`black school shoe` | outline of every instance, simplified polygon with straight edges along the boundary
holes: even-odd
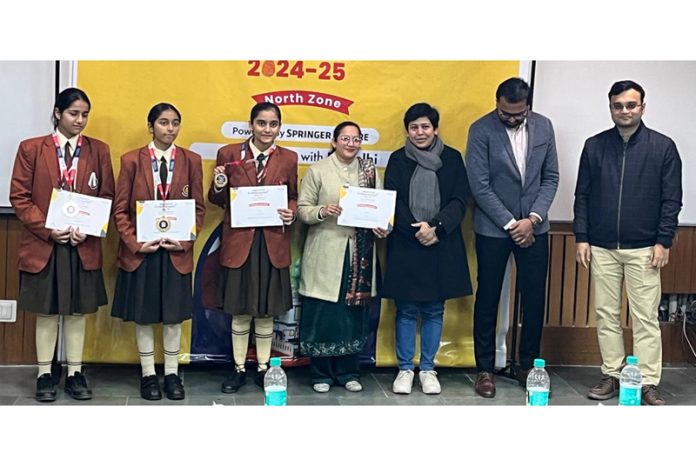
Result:
[[[141,378],[140,387],[140,393],[142,398],[149,401],[153,401],[160,400],[162,396],[157,376],[155,375],[149,375]]]
[[[235,370],[230,377],[229,377],[222,383],[221,390],[224,393],[236,393],[242,385],[243,386],[246,382],[246,371],[241,371]]]
[[[52,402],[56,400],[57,394],[53,380],[53,376],[49,373],[41,375],[37,380],[36,394],[35,396],[37,401],[42,402]]]
[[[165,376],[164,383],[164,390],[168,399],[173,400],[183,400],[185,397],[185,391],[182,382],[180,378],[177,374],[170,374]]]
[[[257,370],[257,372],[255,376],[255,384],[260,387],[264,389],[264,382],[265,374],[267,373],[267,369],[262,369],[264,370]]]
[[[79,371],[74,373],[74,375],[67,377],[65,383],[65,392],[75,400],[90,400],[92,397],[92,391],[88,388],[86,380],[83,374]]]

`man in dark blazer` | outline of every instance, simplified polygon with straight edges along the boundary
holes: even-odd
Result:
[[[545,307],[545,292],[548,262],[548,211],[556,193],[559,177],[554,131],[551,122],[546,117],[530,111],[530,87],[520,78],[510,78],[499,85],[496,94],[496,108],[473,123],[469,131],[466,153],[466,161],[469,183],[476,205],[474,220],[478,269],[478,286],[474,310],[474,339],[476,363],[478,372],[475,389],[479,395],[489,398],[495,397],[495,379],[493,374],[495,354],[495,335],[498,305],[507,261],[511,251],[515,258],[522,297],[523,326],[519,350],[520,368],[513,368],[521,385],[525,385],[527,374],[539,352]]]

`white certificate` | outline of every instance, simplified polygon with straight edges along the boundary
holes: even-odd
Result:
[[[365,188],[349,186],[340,188],[340,195],[339,205],[343,210],[337,220],[338,225],[372,229],[375,228],[381,228],[387,230],[389,225],[393,225],[396,199],[396,191]]]
[[[136,201],[136,230],[138,242],[146,242],[165,238],[178,241],[191,241],[196,239],[196,227],[195,200],[191,199],[184,200],[168,200]]]
[[[53,188],[45,225],[47,229],[64,230],[70,227],[77,228],[84,234],[97,237],[106,237],[107,233],[112,201],[108,199],[81,194],[57,188]]]
[[[283,222],[278,213],[278,209],[288,209],[287,190],[287,185],[274,185],[272,186],[265,186],[230,188],[230,201],[231,223],[231,228],[252,227],[277,226],[282,226]]]

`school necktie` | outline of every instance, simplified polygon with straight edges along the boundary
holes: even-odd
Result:
[[[65,153],[64,158],[67,170],[68,169],[70,169],[72,164],[72,156],[69,142],[67,142],[65,146]]]
[[[163,155],[160,160],[160,165],[159,170],[160,180],[162,191],[158,190],[158,200],[162,200],[162,193],[167,188],[168,169],[166,159]]]
[[[262,184],[263,179],[265,176],[265,170],[264,161],[267,157],[264,153],[260,153],[256,158],[257,162],[256,172],[257,176],[257,184]]]

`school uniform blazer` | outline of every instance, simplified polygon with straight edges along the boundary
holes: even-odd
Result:
[[[220,265],[230,268],[240,268],[246,261],[250,252],[256,228],[231,228],[229,201],[229,187],[257,186],[256,175],[256,165],[247,139],[246,143],[245,160],[241,159],[241,149],[242,143],[226,145],[218,150],[216,166],[231,163],[225,168],[228,179],[228,187],[217,192],[213,181],[207,196],[211,202],[225,209],[220,258]],[[287,185],[288,207],[295,214],[297,207],[297,165],[298,155],[293,151],[277,146],[275,151],[268,157],[265,167],[266,171],[264,185]],[[289,267],[291,263],[290,248],[290,228],[277,227],[264,227],[262,230],[270,260],[273,266],[279,269]]]
[[[120,240],[118,254],[118,266],[127,272],[131,272],[138,268],[147,254],[138,252],[143,245],[137,241],[136,230],[136,201],[156,200],[152,164],[147,145],[122,155],[120,168],[113,208],[113,216],[116,227],[120,234]],[[205,212],[202,183],[202,164],[200,155],[176,145],[176,156],[171,188],[167,199],[194,199],[196,207],[196,234],[199,235],[203,224]],[[183,251],[173,251],[169,253],[172,264],[180,274],[192,273],[193,268],[193,241],[181,241]]]
[[[23,226],[18,258],[19,270],[31,273],[37,273],[44,269],[53,251],[54,242],[50,237],[51,230],[44,227],[53,188],[60,187],[61,179],[59,164],[52,136],[48,135],[21,141],[15,160],[10,190],[10,202]],[[108,145],[98,140],[84,136],[78,161],[78,168],[74,191],[82,194],[104,198],[113,199],[114,193],[114,179]],[[100,238],[88,236],[86,240],[76,247],[84,270],[96,270],[102,268],[102,255]]]

